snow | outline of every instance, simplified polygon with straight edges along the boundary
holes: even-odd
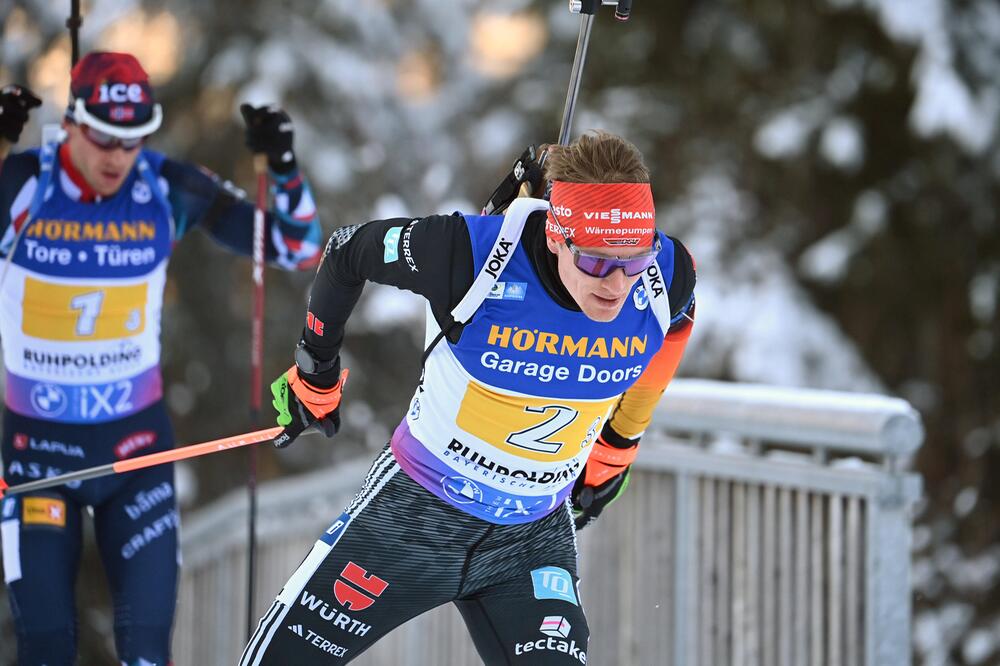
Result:
[[[969,285],[969,299],[971,311],[974,317],[985,325],[989,325],[996,315],[997,303],[1000,298],[1000,264],[993,264],[973,278]]]
[[[854,119],[845,117],[837,117],[828,122],[823,129],[820,140],[820,153],[830,164],[846,171],[855,171],[863,164],[865,148],[861,125]]]
[[[924,666],[946,666],[951,664],[949,654],[965,632],[974,613],[972,605],[961,603],[950,603],[939,609],[918,613],[914,621],[914,641],[917,653],[921,656]]]
[[[961,490],[954,499],[954,509],[955,515],[961,518],[970,514],[975,507],[978,500],[979,493],[978,488],[972,487],[968,487]]]
[[[985,90],[976,96],[948,64],[936,61],[925,51],[915,67],[918,93],[910,118],[912,126],[918,134],[925,136],[947,133],[971,154],[980,154],[990,146],[996,132],[998,117],[1000,113],[1000,95],[994,90]]]
[[[712,266],[712,270],[698,273],[696,329],[681,367],[684,374],[706,377],[730,375],[741,381],[790,386],[807,386],[882,393],[885,389],[835,323],[813,305],[777,251],[762,242],[743,240],[743,231],[753,215],[754,205],[748,194],[737,189],[728,175],[718,170],[698,177],[680,200],[656,205],[670,232],[682,238],[700,266]]]
[[[887,223],[888,205],[885,196],[876,191],[869,190],[863,193],[856,199],[851,220],[848,225],[832,232],[820,239],[804,250],[797,265],[803,275],[818,282],[830,284],[840,282],[847,274],[850,260],[863,249],[870,240],[884,230]]]
[[[799,106],[778,113],[756,132],[754,139],[754,144],[759,153],[766,157],[777,159],[795,157],[803,153],[810,135],[817,126],[816,109],[803,106]]]
[[[966,663],[973,666],[986,663],[986,660],[996,652],[998,648],[998,629],[996,627],[988,629],[976,629],[969,633],[962,645],[962,654]]]

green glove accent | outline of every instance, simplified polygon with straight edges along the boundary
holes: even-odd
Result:
[[[609,504],[617,499],[625,492],[629,485],[631,476],[631,466],[626,471],[624,477],[623,482],[619,490],[614,496],[608,503]]]
[[[292,417],[289,407],[289,385],[286,377],[283,373],[279,378],[274,381],[270,386],[273,397],[272,406],[278,411],[276,422],[279,426],[286,427],[292,423]]]

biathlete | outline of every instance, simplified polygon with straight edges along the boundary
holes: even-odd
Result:
[[[167,263],[176,243],[198,227],[235,252],[251,255],[254,208],[238,191],[208,171],[144,148],[145,140],[160,126],[162,114],[141,64],[129,54],[97,52],[86,55],[73,69],[62,142],[10,155],[0,165],[0,322],[6,377],[2,430],[3,477],[11,483],[24,482],[174,447],[174,438],[163,399],[159,336]],[[115,643],[120,662],[127,666],[166,666],[170,661],[170,641],[178,578],[178,516],[171,464],[52,490],[9,497],[0,502],[0,530],[4,573],[18,640],[18,663],[22,666],[68,666],[75,663],[77,630],[74,589],[80,555],[83,508],[92,509],[97,541],[113,598]],[[284,269],[314,268],[319,261],[322,235],[310,189],[298,171],[292,150],[293,130],[287,114],[276,108],[245,108],[247,140],[253,151],[267,153],[277,203],[266,219],[266,259]],[[31,109],[41,102],[24,87],[8,86],[0,90],[0,137],[16,143]]]
[[[407,413],[364,480],[361,491],[318,540],[262,618],[242,657],[240,666],[273,666],[347,663],[396,626],[447,601],[456,604],[486,664],[586,664],[589,632],[578,587],[575,529],[590,523],[626,488],[636,450],[658,400],[677,367],[693,326],[695,273],[692,258],[679,241],[657,231],[648,171],[636,147],[616,135],[595,131],[568,146],[549,147],[543,177],[551,186],[550,199],[516,198],[503,216],[454,215],[381,220],[339,229],[330,238],[311,295],[294,365],[272,385],[280,425],[318,424],[330,435],[339,427],[339,406],[347,374],[339,362],[346,324],[367,280],[420,293],[428,303],[423,375]]]

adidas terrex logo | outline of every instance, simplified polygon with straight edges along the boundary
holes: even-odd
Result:
[[[345,656],[348,650],[346,647],[339,646],[300,624],[294,624],[287,627],[290,631],[321,650],[332,655],[339,657]]]

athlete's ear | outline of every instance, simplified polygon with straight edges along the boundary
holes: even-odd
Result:
[[[558,255],[559,249],[559,243],[546,235],[546,242],[548,250],[553,254]]]

